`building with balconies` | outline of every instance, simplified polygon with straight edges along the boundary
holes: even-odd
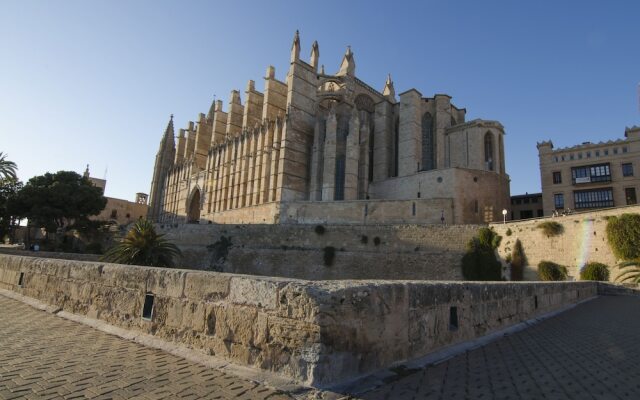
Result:
[[[556,210],[564,210],[568,209],[577,211],[637,204],[637,193],[640,188],[640,127],[625,128],[625,139],[595,143],[587,142],[571,147],[554,149],[552,141],[544,141],[537,144],[539,154],[542,194],[545,215],[550,215]]]

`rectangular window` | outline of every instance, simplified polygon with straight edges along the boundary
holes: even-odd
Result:
[[[633,171],[633,167],[632,163],[624,163],[622,164],[622,168],[623,176],[626,177],[632,176],[634,175]]]
[[[570,160],[574,160],[574,156],[572,153],[570,156]]]
[[[543,217],[544,215],[543,211],[542,209],[538,209],[537,212],[537,217]]]
[[[586,157],[589,158],[591,157],[591,152],[586,152]]]
[[[622,147],[622,151],[623,153],[627,153],[628,152],[628,148],[625,146],[626,147]]]
[[[553,182],[554,184],[558,184],[562,183],[561,171],[556,171],[554,172],[553,173]]]
[[[521,204],[521,199],[516,199],[515,202],[517,205]]]
[[[563,156],[565,155],[561,156],[561,160],[564,161],[565,161],[565,156]]]
[[[602,164],[578,167],[572,167],[572,183],[575,184],[597,182],[607,182],[611,181],[610,166],[608,162],[607,164]]]
[[[528,198],[524,198],[523,200],[523,204],[528,204],[530,203],[530,199]]]
[[[554,194],[554,201],[555,209],[564,209],[564,197],[562,193],[556,193],[558,194]]]
[[[606,150],[605,148],[604,153],[605,156],[609,154],[609,150],[607,148]]]
[[[614,207],[613,192],[611,188],[605,188],[603,189],[598,189],[578,191],[574,191],[574,201],[576,209],[598,208],[609,207]]]
[[[578,153],[578,159],[582,159],[582,153]]]
[[[633,205],[637,204],[637,200],[635,188],[631,187],[633,188],[625,188],[625,192],[626,204],[629,205]]]
[[[600,156],[600,151],[598,150],[595,151],[595,156],[598,157]]]
[[[520,212],[520,219],[526,219],[533,218],[533,211],[531,210],[523,210],[521,211]]]
[[[618,148],[614,148],[613,150],[613,154],[618,154]]]
[[[534,203],[538,203],[538,199],[539,198],[535,197],[531,199],[531,202]]]

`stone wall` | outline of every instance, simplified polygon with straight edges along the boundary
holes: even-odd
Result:
[[[540,261],[552,261],[568,267],[568,271],[571,279],[579,279],[579,268],[589,261],[600,262],[613,267],[621,261],[616,259],[609,246],[606,233],[607,217],[627,213],[640,213],[640,206],[631,206],[584,213],[580,213],[554,218],[545,218],[491,225],[503,238],[498,252],[503,260],[511,251],[517,238],[521,241],[528,262],[524,278],[528,280],[537,280],[537,266]],[[536,226],[545,221],[554,221],[560,223],[563,228],[563,234],[556,236],[548,237]],[[619,273],[616,267],[611,269],[612,281]],[[511,230],[511,235],[507,236],[507,230]]]
[[[460,264],[467,242],[476,234],[479,227],[471,225],[430,225],[426,226],[408,225],[328,225],[324,224],[244,225],[176,225],[160,225],[166,238],[179,246],[183,253],[181,265],[191,268],[258,275],[275,276],[314,280],[329,279],[407,279],[462,280]],[[336,254],[329,266],[325,261],[326,248],[333,248]],[[222,236],[231,241],[231,246],[222,246]],[[315,231],[321,229],[321,234]]]
[[[332,281],[315,282],[276,278],[252,277],[239,275],[0,255],[0,288],[13,291],[58,307],[65,311],[105,321],[112,325],[143,332],[227,359],[234,363],[267,370],[312,386],[327,387],[421,356],[448,345],[472,339],[595,296],[598,285],[594,282],[550,283],[469,283],[413,281]],[[153,310],[148,320],[141,319],[146,294],[154,294]]]

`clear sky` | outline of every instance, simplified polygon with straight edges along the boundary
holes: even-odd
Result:
[[[624,127],[639,124],[638,85],[640,81],[640,2],[634,1],[371,1],[163,1],[127,0],[63,1],[0,0],[0,150],[17,163],[22,181],[48,171],[69,170],[80,172],[90,163],[92,176],[108,179],[105,195],[133,200],[136,192],[149,192],[154,159],[170,114],[175,114],[176,129],[207,112],[214,95],[227,102],[232,88],[244,92],[248,79],[253,79],[260,90],[267,65],[275,65],[277,78],[285,80],[293,31],[300,29],[303,57],[307,59],[314,39],[320,44],[320,61],[328,72],[336,72],[347,44],[353,47],[358,77],[381,91],[388,72],[392,74],[397,94],[414,87],[427,97],[439,92],[451,95],[454,105],[467,108],[467,120],[480,118],[500,121],[506,128],[505,143],[512,195],[541,190],[536,142],[552,138],[556,147],[623,137]]]

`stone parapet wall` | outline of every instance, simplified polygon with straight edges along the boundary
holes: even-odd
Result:
[[[182,265],[189,268],[313,280],[330,279],[411,279],[462,280],[460,264],[467,242],[476,234],[479,227],[471,225],[360,225],[293,224],[273,225],[213,225],[161,225],[161,229],[168,239],[180,247],[183,253]],[[216,246],[223,236],[230,239],[231,245],[227,248],[224,257]],[[325,248],[334,248],[335,256],[330,266],[325,263]]]
[[[0,255],[0,288],[17,292],[58,307],[65,311],[105,321],[110,324],[132,330],[143,332],[224,358],[234,363],[267,370],[312,386],[327,387],[424,355],[442,347],[468,340],[596,296],[598,285],[594,282],[548,283],[477,283],[410,281],[324,281],[316,282],[277,278],[254,277],[239,275]],[[141,318],[146,293],[155,295],[152,317],[148,322]],[[22,273],[22,286],[17,286]]]
[[[537,280],[537,266],[540,261],[550,261],[567,266],[570,278],[579,280],[579,268],[587,262],[600,262],[612,267],[610,280],[614,280],[620,272],[615,267],[620,261],[615,256],[609,246],[606,232],[607,220],[608,216],[617,216],[627,213],[640,213],[640,206],[630,206],[589,212],[579,213],[553,218],[546,218],[509,222],[505,224],[491,224],[492,228],[503,237],[498,252],[504,263],[505,257],[510,254],[517,238],[521,241],[528,263],[523,277],[527,280]],[[553,221],[562,225],[563,233],[557,236],[547,237],[537,226],[544,221]],[[511,235],[507,235],[507,230],[511,230]]]

